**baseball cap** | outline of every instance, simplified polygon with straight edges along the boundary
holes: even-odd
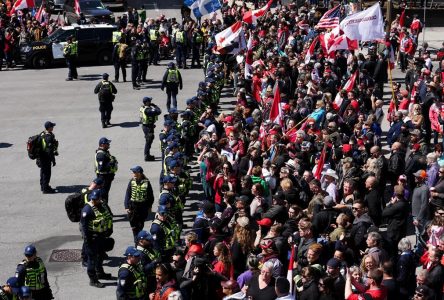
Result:
[[[350,144],[343,144],[343,145],[342,149],[343,153],[347,153],[351,151],[351,149],[352,149]]]
[[[103,137],[99,139],[99,145],[102,144],[110,144],[111,140],[110,140],[105,137]]]
[[[175,142],[173,142],[166,148],[169,150],[176,148],[180,147],[179,146],[179,145],[178,143],[174,141]]]
[[[12,290],[13,294],[18,294],[20,290],[20,285],[18,280],[19,279],[15,277],[11,277],[6,281],[6,285],[10,286],[10,287]]]
[[[104,182],[102,178],[98,177],[94,179],[93,178],[93,182],[97,184],[98,185],[103,185]]]
[[[336,258],[332,258],[328,260],[327,265],[328,267],[335,268],[339,268],[340,264],[339,260],[336,259]]]
[[[122,255],[127,256],[129,256],[140,257],[141,253],[136,248],[132,246],[129,246],[126,250],[124,254]]]
[[[257,224],[264,227],[272,227],[270,226],[274,223],[273,222],[270,218],[264,218],[264,219],[257,221]]]
[[[109,74],[107,73],[103,73],[102,76],[103,79],[105,79],[109,78]]]
[[[413,174],[416,177],[427,178],[427,174],[425,170],[419,170]]]
[[[143,99],[143,103],[150,102],[152,101],[152,97],[144,97]]]
[[[168,164],[171,169],[176,167],[179,166],[180,166],[180,165],[179,161],[178,161],[174,159],[170,161],[169,164]]]
[[[36,249],[34,245],[29,245],[25,247],[24,254],[26,256],[31,256],[35,254],[36,254]]]
[[[166,214],[168,211],[167,207],[164,205],[159,205],[157,211],[159,214]]]
[[[152,241],[153,239],[153,238],[151,234],[144,230],[143,230],[139,232],[137,236],[137,240],[143,240]]]
[[[177,178],[169,175],[167,175],[163,177],[162,182],[165,183],[175,183],[177,180]]]
[[[140,166],[135,166],[130,169],[130,170],[135,173],[143,173],[143,168]]]
[[[214,218],[210,220],[209,224],[210,228],[219,229],[221,228],[222,224],[222,220],[219,218]]]
[[[207,214],[210,213],[215,212],[215,207],[214,203],[207,201],[205,201],[200,204],[200,208],[202,209],[203,213]]]
[[[94,190],[90,193],[88,198],[91,200],[96,200],[101,198],[101,190],[97,189]]]
[[[30,287],[26,286],[22,286],[20,289],[20,296],[23,297],[30,297],[31,295],[31,291]]]
[[[53,127],[56,126],[56,123],[54,123],[50,121],[46,121],[44,125],[45,129],[48,129]]]

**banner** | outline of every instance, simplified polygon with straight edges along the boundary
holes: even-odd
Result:
[[[376,40],[385,38],[385,34],[384,30],[383,19],[379,3],[377,3],[365,10],[347,17],[340,23],[340,27],[344,32],[344,33],[350,40],[367,41]]]

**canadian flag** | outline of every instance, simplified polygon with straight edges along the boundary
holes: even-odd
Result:
[[[405,25],[405,9],[404,9],[401,14],[400,17],[399,21],[399,25],[400,27],[404,27]]]
[[[280,93],[279,85],[277,83],[275,91],[274,96],[269,118],[272,123],[278,124],[282,127],[282,109],[280,104],[281,100]]]
[[[238,21],[229,27],[217,34],[216,34],[215,38],[217,47],[218,50],[231,46],[232,42],[236,42],[235,41],[243,31],[242,28],[242,21]]]
[[[31,8],[35,7],[35,5],[34,0],[17,0],[13,5],[9,13],[9,15],[10,15],[14,14],[17,10],[21,10],[27,8]]]
[[[307,64],[309,63],[311,58],[314,54],[315,47],[319,40],[319,36],[316,36],[312,43],[307,51],[305,58],[305,64]]]
[[[349,38],[342,34],[342,35],[335,37],[332,44],[330,46],[328,50],[328,53],[335,52],[333,51],[345,49],[348,50],[353,50],[358,49],[358,41],[354,40],[350,40]]]
[[[79,0],[74,0],[74,9],[76,14],[80,16],[80,11],[81,13],[80,7]]]
[[[322,171],[324,167],[326,155],[326,152],[327,144],[324,144],[324,146],[321,152],[321,153],[316,170],[314,177],[319,180],[321,179]]]
[[[254,26],[257,22],[257,19],[264,15],[269,9],[274,0],[269,0],[267,4],[263,7],[259,9],[246,12],[244,16],[243,17],[243,22],[250,24],[254,24]]]
[[[395,57],[393,48],[390,44],[390,49],[389,66],[390,70],[394,69],[395,65]]]
[[[356,70],[355,73],[353,73],[344,85],[341,90],[343,90],[347,91],[347,93],[353,90],[358,74],[358,70]],[[344,99],[342,99],[340,95],[342,93],[337,93],[337,94],[333,103],[333,108],[337,111],[340,107]]]
[[[254,35],[250,34],[249,39],[247,45],[247,50],[245,58],[245,78],[252,78],[253,76],[253,69],[252,65],[253,61],[253,49],[252,51],[253,45],[253,36]]]

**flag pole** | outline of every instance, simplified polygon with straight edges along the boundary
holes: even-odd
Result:
[[[392,99],[394,99],[395,100],[395,104],[396,104],[396,100],[395,95],[393,87],[392,73],[391,70],[390,65],[388,65],[389,78],[390,82],[390,86],[392,93]]]
[[[288,132],[289,132],[303,123],[308,117],[307,115],[306,117],[299,122],[291,128],[287,130],[287,133],[283,135],[286,136],[287,136]]]

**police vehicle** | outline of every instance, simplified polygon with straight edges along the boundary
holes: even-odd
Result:
[[[56,63],[65,61],[63,50],[69,36],[73,35],[78,42],[78,63],[87,62],[91,63],[96,62],[102,65],[110,64],[112,60],[113,43],[112,42],[113,32],[117,30],[117,26],[105,24],[100,24],[78,25],[76,24],[72,26],[66,26],[59,28],[50,35],[38,42],[33,42],[21,47],[20,50],[22,60],[26,66],[37,68],[46,68]]]

